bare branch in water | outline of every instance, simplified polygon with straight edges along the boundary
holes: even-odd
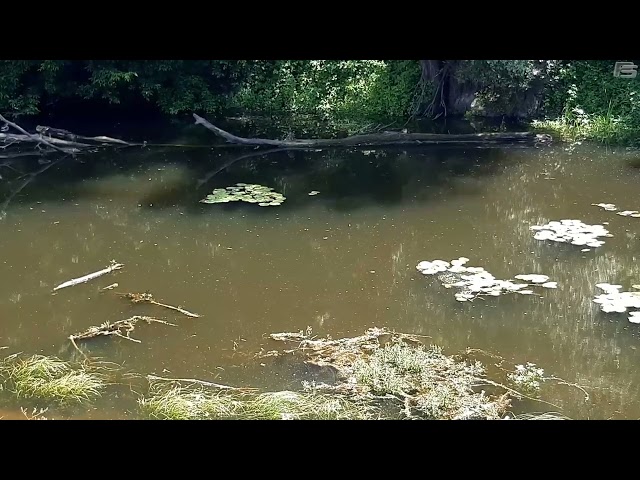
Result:
[[[27,178],[14,190],[6,197],[4,202],[0,206],[0,219],[4,217],[6,210],[12,199],[30,183],[34,180],[36,176],[50,168],[67,157],[63,157],[44,166],[38,170],[27,175]]]
[[[4,122],[8,125],[17,130],[30,139],[35,142],[43,144],[55,150],[59,151],[63,153],[73,153],[66,149],[61,148],[46,140],[40,135],[35,135],[31,134],[15,123],[8,120],[0,114],[0,121]]]
[[[551,136],[529,132],[458,134],[406,133],[402,131],[398,132],[394,131],[371,134],[355,135],[344,138],[324,139],[304,139],[282,140],[239,137],[223,130],[194,113],[195,123],[203,126],[230,143],[255,146],[268,146],[281,148],[298,149],[333,148],[402,145],[431,145],[448,144],[477,145],[500,144],[529,143],[534,144],[551,142]]]
[[[230,160],[226,162],[222,165],[216,169],[208,173],[202,178],[197,181],[197,188],[199,188],[206,183],[212,178],[219,173],[238,161],[245,160],[249,158],[258,156],[267,155],[271,153],[283,151],[288,150],[283,148],[274,148],[276,149],[254,151],[248,154],[243,155]]]
[[[144,293],[120,293],[119,295],[123,296],[131,300],[133,304],[142,303],[147,303],[159,306],[176,311],[190,317],[197,318],[201,317],[201,315],[193,313],[179,307],[177,307],[158,302],[154,300],[152,294],[148,292]]]
[[[127,319],[117,321],[113,323],[106,322],[99,326],[94,326],[82,332],[72,335],[68,337],[73,345],[82,355],[87,356],[78,347],[76,342],[78,341],[94,339],[100,336],[115,336],[138,343],[142,341],[130,337],[131,332],[133,332],[137,323],[142,320],[149,324],[152,323],[160,323],[171,326],[177,326],[169,322],[152,317],[142,316],[134,316]]]
[[[146,375],[149,380],[163,381],[172,382],[178,382],[191,383],[205,386],[215,388],[226,390],[243,391],[247,392],[252,391],[256,391],[259,389],[253,388],[234,387],[200,380],[194,379],[170,378],[166,378],[153,375]]]
[[[116,262],[112,261],[110,266],[99,271],[77,278],[70,280],[59,285],[53,289],[53,293],[54,292],[61,289],[79,284],[84,283],[116,270],[118,270],[124,267],[124,265]]]

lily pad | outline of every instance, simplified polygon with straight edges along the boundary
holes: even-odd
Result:
[[[252,204],[257,203],[261,206],[280,206],[287,198],[280,193],[275,192],[273,188],[257,184],[236,183],[236,185],[218,189],[214,189],[213,192],[200,201],[202,203],[212,204],[217,203],[226,203],[234,201],[241,201]]]

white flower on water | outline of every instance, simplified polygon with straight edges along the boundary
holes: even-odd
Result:
[[[557,282],[546,282],[541,285],[541,286],[545,288],[557,289]]]
[[[629,322],[639,324],[640,322],[640,311],[629,312],[629,316],[628,318]]]

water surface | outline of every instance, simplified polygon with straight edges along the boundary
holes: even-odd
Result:
[[[640,219],[620,217],[590,204],[611,202],[625,209],[640,209],[640,169],[632,168],[634,158],[627,151],[581,146],[569,151],[558,146],[546,148],[425,148],[404,150],[285,152],[234,160],[253,151],[242,149],[134,149],[39,165],[36,157],[11,164],[23,174],[47,168],[14,194],[27,178],[6,167],[0,167],[0,192],[5,216],[0,227],[0,344],[14,351],[69,357],[72,353],[67,337],[91,326],[140,314],[156,315],[179,324],[176,328],[163,325],[139,325],[133,334],[142,344],[113,339],[83,344],[89,352],[137,372],[274,388],[299,380],[278,378],[278,373],[243,367],[241,352],[252,353],[267,345],[264,334],[310,328],[318,335],[351,336],[375,326],[426,335],[451,354],[469,347],[486,350],[515,363],[535,362],[549,374],[583,386],[591,395],[587,402],[579,389],[564,385],[545,387],[544,395],[571,418],[640,418],[639,326],[629,323],[625,314],[602,314],[591,301],[599,281],[629,285],[640,283],[638,263]],[[500,279],[522,273],[544,273],[560,283],[558,290],[545,290],[542,297],[493,298],[462,305],[434,279],[420,275],[414,267],[420,260],[470,258],[469,265],[483,266]],[[534,240],[528,226],[563,219],[579,219],[587,223],[608,222],[613,237],[595,251],[581,252],[579,247],[546,244]],[[245,204],[206,205],[197,202],[212,190],[240,182],[265,184],[288,196],[283,206],[266,208]],[[136,305],[98,289],[115,282],[120,292],[151,292],[157,300],[199,313],[203,318],[182,317],[150,305]],[[90,415],[102,418],[136,418],[131,400],[109,397],[97,402]],[[120,272],[51,294],[54,285],[103,268],[113,259],[126,265]],[[540,403],[537,411],[556,410]]]

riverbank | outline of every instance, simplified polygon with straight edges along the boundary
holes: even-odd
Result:
[[[118,367],[88,360],[82,362],[64,361],[54,357],[10,355],[0,363],[0,395],[5,412],[21,411],[26,419],[45,419],[66,418],[70,411],[64,408],[71,405],[76,407],[72,416],[82,415],[82,406],[119,390],[122,396],[127,390],[142,392],[137,398],[130,393],[132,403],[137,402],[136,412],[128,412],[135,418],[178,420],[249,419],[331,419],[335,420],[442,419],[564,419],[558,412],[535,416],[528,412],[513,413],[514,403],[526,399],[535,401],[545,377],[543,371],[530,364],[515,366],[511,371],[501,368],[502,375],[487,375],[487,369],[476,357],[485,353],[469,349],[460,355],[445,355],[440,348],[428,345],[428,339],[420,336],[391,332],[384,329],[372,328],[360,336],[340,339],[316,338],[311,331],[270,334],[271,344],[284,344],[285,348],[275,348],[247,354],[245,368],[260,364],[267,375],[306,373],[296,382],[298,390],[265,391],[258,388],[233,386],[196,379],[175,379],[124,372]]]

